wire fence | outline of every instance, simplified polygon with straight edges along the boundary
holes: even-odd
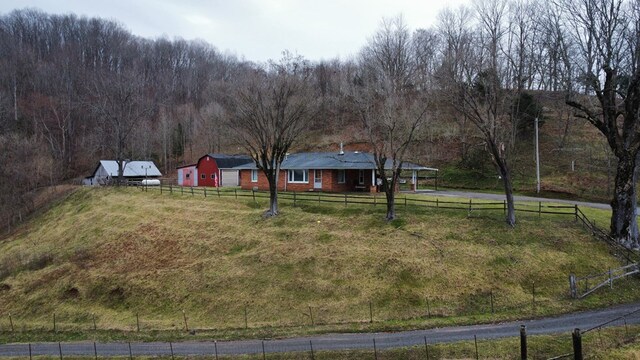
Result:
[[[403,333],[354,334],[282,339],[262,340],[251,340],[183,342],[89,342],[66,343],[62,342],[9,344],[0,345],[0,356],[11,356],[31,359],[36,356],[75,357],[79,356],[97,358],[123,357],[131,359],[142,356],[186,357],[197,356],[210,356],[216,359],[242,355],[265,359],[300,359],[333,358],[342,352],[349,351],[359,358],[386,359],[436,359],[454,355],[477,359],[500,356],[493,341],[501,337],[519,337],[521,358],[541,358],[540,352],[548,359],[562,359],[566,358],[583,359],[585,355],[603,354],[603,351],[616,349],[637,339],[639,328],[630,326],[639,322],[640,308],[618,316],[607,319],[584,330],[576,328],[571,331],[571,343],[559,347],[573,350],[554,356],[548,356],[550,350],[548,344],[531,341],[527,333],[527,325],[537,333],[542,325],[534,321],[520,327],[519,334],[514,325],[506,325],[508,331],[496,336],[485,333],[491,326],[422,330]],[[441,344],[455,341],[458,347],[449,356]],[[601,330],[608,327],[615,327],[614,332],[602,337]],[[570,341],[562,334],[555,334],[556,341]]]

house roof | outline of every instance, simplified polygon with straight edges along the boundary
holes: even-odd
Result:
[[[337,169],[341,170],[356,169],[376,169],[374,157],[371,153],[352,151],[345,151],[343,155],[335,152],[318,152],[289,154],[280,167],[284,170],[303,169]],[[423,166],[408,162],[403,162],[403,169],[412,170],[437,170],[437,169]],[[237,169],[257,169],[255,162],[234,167]],[[385,165],[386,170],[392,168],[392,161],[388,159]]]
[[[230,169],[235,167],[253,162],[253,160],[250,156],[246,155],[236,155],[218,154],[210,153],[200,158],[198,161],[198,164],[201,158],[208,156],[215,159],[218,169]]]
[[[158,177],[163,175],[156,166],[153,161],[129,161],[124,164],[123,175],[125,177],[144,177],[145,175],[149,177]],[[101,165],[110,177],[118,177],[118,165],[116,160],[100,160],[100,163],[94,172],[94,175]]]

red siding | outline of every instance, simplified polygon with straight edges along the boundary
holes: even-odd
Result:
[[[199,160],[197,165],[198,173],[198,186],[217,187],[219,183],[219,179],[220,173],[217,165],[215,160],[208,155],[203,157]],[[214,175],[214,178],[211,176]]]

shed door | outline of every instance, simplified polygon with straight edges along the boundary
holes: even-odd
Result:
[[[239,174],[238,170],[222,170],[221,173],[222,173],[221,182],[221,186],[238,186],[239,184]]]

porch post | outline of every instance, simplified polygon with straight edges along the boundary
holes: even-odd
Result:
[[[417,171],[415,170],[413,170],[412,177],[412,179],[414,187],[414,192],[418,191],[417,190]]]

